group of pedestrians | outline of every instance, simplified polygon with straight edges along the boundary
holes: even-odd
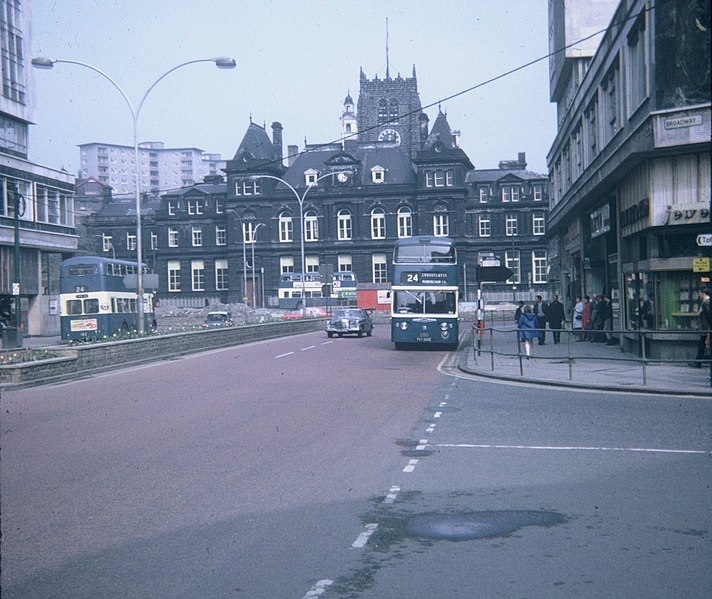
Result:
[[[572,329],[578,330],[577,341],[586,341],[607,343],[613,340],[611,336],[613,316],[611,300],[607,294],[597,295],[592,299],[588,295],[576,297],[572,318]]]
[[[524,342],[525,352],[527,357],[531,356],[532,347],[535,340],[538,345],[546,345],[547,324],[552,334],[553,344],[559,344],[561,340],[561,332],[566,321],[566,313],[558,295],[554,295],[552,301],[548,304],[543,300],[541,295],[537,295],[532,306],[527,305],[521,300],[515,314],[515,322],[517,326],[520,341]],[[572,329],[576,332],[576,340],[606,343],[613,339],[611,335],[613,314],[610,297],[606,294],[597,295],[592,299],[587,295],[582,297],[578,295],[571,315]]]
[[[534,339],[541,345],[545,345],[547,324],[551,330],[554,344],[559,344],[561,339],[561,332],[566,319],[563,305],[559,300],[558,295],[554,295],[552,302],[548,304],[543,300],[541,295],[537,295],[533,306],[526,305],[521,300],[515,314],[515,320],[519,333],[519,338],[524,344],[526,355],[530,357]]]

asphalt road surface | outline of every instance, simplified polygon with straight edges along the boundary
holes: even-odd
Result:
[[[489,383],[463,376],[453,367],[455,356],[444,352],[399,352],[390,346],[387,326],[377,326],[371,338],[328,339],[324,333],[304,335],[196,355],[57,385],[4,393],[1,400],[0,479],[2,530],[2,597],[228,597],[258,599],[398,599],[600,597],[712,597],[711,490],[712,484],[712,403],[696,398],[592,393]]]

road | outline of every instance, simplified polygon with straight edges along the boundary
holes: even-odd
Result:
[[[1,402],[2,597],[243,597],[271,599],[522,597],[703,597],[712,595],[710,489],[712,485],[712,409],[709,400],[565,391],[485,382],[459,375],[446,352],[394,352],[385,326],[377,326],[371,338],[328,339],[320,333],[231,348],[58,385],[4,393]]]

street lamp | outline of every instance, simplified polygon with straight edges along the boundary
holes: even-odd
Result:
[[[255,280],[255,256],[254,254],[255,250],[256,236],[258,229],[262,226],[266,226],[265,223],[259,223],[252,229],[251,250],[251,257],[252,279],[252,308],[255,309],[256,305]]]
[[[247,294],[246,288],[247,284],[247,273],[246,250],[246,231],[244,222],[235,209],[228,208],[224,211],[230,214],[234,214],[236,219],[240,221],[242,233],[242,251],[243,281],[242,296],[243,302],[246,306]],[[245,320],[247,320],[246,313],[246,308],[245,311]]]
[[[195,59],[178,64],[164,73],[153,82],[143,95],[135,109],[127,95],[114,79],[98,68],[84,62],[65,59],[52,59],[44,57],[36,57],[31,60],[32,67],[42,69],[52,69],[56,63],[74,64],[87,68],[99,74],[112,84],[119,92],[126,102],[130,111],[133,122],[133,133],[135,181],[135,197],[137,241],[136,245],[137,259],[137,305],[138,333],[144,333],[144,310],[143,261],[140,190],[139,155],[138,128],[138,119],[144,103],[148,95],[159,82],[172,72],[187,65],[202,62],[213,62],[219,69],[232,69],[236,67],[236,61],[228,57],[222,57]]]
[[[352,176],[354,172],[347,170],[344,171],[332,172],[319,176],[312,182],[307,185],[307,187],[301,195],[298,192],[293,186],[283,179],[279,177],[270,175],[254,175],[248,178],[253,179],[267,178],[281,182],[288,187],[295,196],[298,202],[300,211],[300,225],[301,229],[300,240],[301,266],[301,288],[302,312],[303,318],[306,318],[305,276],[306,272],[304,240],[305,234],[304,211],[303,207],[305,198],[307,194],[312,188],[317,186],[318,181],[328,177],[338,176],[340,180],[346,181],[346,177]]]

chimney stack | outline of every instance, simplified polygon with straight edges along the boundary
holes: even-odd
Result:
[[[276,121],[272,123],[272,130],[273,132],[272,141],[274,148],[274,157],[281,165],[283,158],[283,148],[282,133],[283,129],[282,124]]]
[[[287,166],[290,167],[294,164],[299,153],[298,146],[296,145],[288,145],[288,155],[287,159],[288,163]]]

